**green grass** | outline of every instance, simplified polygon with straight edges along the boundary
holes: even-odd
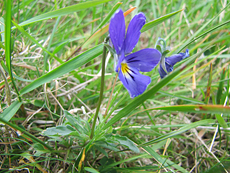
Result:
[[[196,0],[190,1],[181,0],[159,1],[150,0],[122,1],[97,0],[91,1],[33,1],[29,0],[15,1],[5,0],[0,2],[0,67],[0,172],[28,171],[33,172],[98,172],[102,173],[115,172],[207,172],[230,172],[230,144],[229,133],[230,127],[229,88],[229,62],[230,52],[229,48],[230,6],[225,0],[219,2],[214,0],[200,1]],[[116,76],[113,57],[107,57],[106,61],[104,83],[100,76],[102,68],[103,41],[108,35],[108,26],[110,19],[119,7],[125,12],[132,7],[137,8],[125,17],[127,26],[133,16],[139,12],[145,13],[147,20],[138,43],[134,51],[149,47],[154,48],[158,37],[164,38],[170,48],[169,56],[189,49],[190,57],[176,64],[173,72],[161,80],[157,68],[145,74],[151,77],[152,81],[145,92],[132,100],[127,91]],[[94,117],[97,108],[99,110],[98,119]],[[105,86],[102,94],[101,86]],[[103,101],[99,102],[102,95]]]

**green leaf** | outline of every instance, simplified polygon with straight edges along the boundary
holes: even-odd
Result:
[[[153,156],[154,159],[160,163],[161,163],[162,167],[164,167],[168,169],[170,169],[171,172],[175,172],[174,170],[169,167],[171,166],[177,169],[181,172],[186,173],[187,173],[189,172],[182,167],[171,161],[167,159],[163,158],[152,149],[151,147],[147,146],[143,146],[143,147],[147,152],[149,155]]]
[[[164,95],[165,95],[179,98],[179,99],[193,103],[202,104],[204,104],[204,102],[191,98],[186,97],[182,96],[179,94],[173,94],[168,92],[162,91],[157,92]]]
[[[71,125],[75,127],[80,133],[84,133],[87,134],[87,130],[85,129],[83,121],[79,118],[77,119],[74,118],[73,115],[72,115],[67,111],[65,110],[64,112],[65,116]]]
[[[68,125],[64,126],[66,125],[62,125],[60,126],[48,128],[42,132],[42,134],[48,136],[52,136],[57,135],[64,136],[68,135],[73,132],[76,131],[74,128]]]
[[[103,154],[107,157],[109,157],[106,151],[100,146],[94,145],[94,148],[101,152]]]
[[[105,167],[101,170],[99,171],[103,172],[107,172],[105,171],[116,166],[117,165],[123,164],[123,163],[132,161],[138,159],[143,158],[143,156],[147,155],[145,154],[139,154],[139,155],[131,157],[127,159],[123,159],[125,160],[121,159],[121,160],[107,165],[108,164],[104,165],[106,164],[102,165]]]
[[[96,30],[94,31],[97,31],[99,29],[108,22],[113,15],[120,6],[122,3],[123,2],[118,2],[111,10],[108,14],[98,26]]]
[[[71,14],[71,13],[79,11],[84,10],[91,7],[104,3],[111,1],[112,0],[93,0],[95,1],[91,1],[80,3],[79,3],[75,5],[70,6],[56,10],[46,13],[36,16],[30,19],[19,24],[21,26],[27,25],[35,22],[40,21],[47,19],[48,19],[65,15]]]
[[[161,107],[149,108],[152,110],[160,110],[175,111],[186,112],[203,113],[213,113],[213,114],[217,113],[221,114],[221,113],[230,115],[230,107],[226,106],[218,105],[175,105],[171,106],[167,106]]]
[[[9,0],[8,2],[7,0],[7,4],[5,0],[6,12],[6,13],[5,17],[6,15],[5,24],[5,55],[6,65],[8,69],[10,76],[11,74],[11,6],[12,4],[11,0]]]
[[[35,80],[31,83],[25,87],[20,91],[20,95],[26,94],[27,93],[38,87],[43,84],[48,82],[69,72],[70,72],[79,67],[90,61],[95,58],[102,53],[103,45],[104,44],[101,44],[85,52],[66,62],[55,69],[46,74]]]
[[[0,114],[0,118],[1,118],[7,121],[11,121],[10,120],[15,114],[19,109],[22,104],[22,102],[19,102],[17,99],[15,102],[10,105],[10,106],[3,111],[4,112]]]
[[[12,1],[10,0],[6,1],[5,2],[5,6],[6,12],[5,17],[5,24],[4,22],[5,28],[5,58],[7,69],[11,79],[13,85],[16,92],[18,96],[19,101],[21,101],[21,96],[20,98],[19,93],[13,77],[12,74],[13,74],[12,72],[11,55],[12,47],[11,42],[12,44],[11,35],[11,26],[12,10],[11,12],[12,5]],[[1,23],[0,25],[2,25]],[[4,40],[4,37],[3,38]]]
[[[220,104],[221,102],[221,98],[224,85],[224,81],[226,72],[225,68],[221,74],[221,76],[218,89],[216,99],[216,104]]]
[[[128,137],[124,136],[116,135],[114,136],[115,140],[116,140],[122,145],[124,145],[130,149],[131,150],[137,153],[139,153],[140,152],[138,148],[133,141],[131,141]]]
[[[228,126],[224,119],[223,118],[220,114],[217,114],[215,115],[217,120],[221,127],[226,128],[228,128]]]
[[[92,173],[101,173],[96,170],[90,167],[84,167],[84,170],[89,172]]]
[[[145,143],[139,145],[140,147],[145,146],[151,145],[158,142],[165,140],[167,140],[167,139],[175,136],[185,132],[188,130],[189,130],[198,126],[206,125],[211,123],[215,123],[215,120],[211,119],[207,119],[205,120],[201,120],[197,122],[189,124],[186,125],[177,130],[171,132],[167,134],[161,136],[153,140],[151,140]]]
[[[177,14],[183,10],[183,9],[176,11],[172,13],[166,15],[156,19],[145,24],[141,30],[142,33],[161,23]]]

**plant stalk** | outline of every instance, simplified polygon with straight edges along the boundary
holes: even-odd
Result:
[[[91,139],[93,138],[94,132],[95,127],[98,116],[98,115],[100,108],[101,103],[103,98],[104,84],[105,67],[106,53],[106,46],[104,45],[103,51],[102,64],[101,79],[101,83],[100,94],[98,103],[95,115],[94,114],[94,119],[92,128],[90,138]]]

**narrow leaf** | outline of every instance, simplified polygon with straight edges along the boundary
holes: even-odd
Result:
[[[167,159],[163,158],[150,147],[148,146],[143,146],[143,147],[147,152],[148,153],[158,162],[161,163],[161,164],[163,168],[161,169],[165,168],[170,169],[171,172],[176,172],[169,166],[171,166],[177,169],[181,172],[183,173],[187,173],[189,172],[182,167],[171,161]]]
[[[116,4],[115,5],[112,9],[104,19],[99,25],[96,29],[96,31],[108,22],[113,15],[120,6],[122,3],[123,2],[119,2]]]
[[[89,172],[92,173],[101,173],[96,170],[90,167],[84,167],[84,170]]]
[[[131,141],[128,137],[124,136],[116,135],[114,136],[115,140],[116,140],[122,145],[124,145],[130,149],[131,150],[137,153],[139,153],[140,152],[138,148],[133,141]]]
[[[83,53],[72,59],[61,65],[55,69],[46,74],[35,80],[31,83],[25,87],[20,91],[21,96],[22,95],[29,92],[43,84],[50,81],[67,73],[70,72],[79,67],[90,61],[102,53],[102,51],[103,45],[101,44]]]
[[[10,105],[10,106],[3,111],[4,112],[0,114],[0,118],[1,118],[7,121],[11,121],[10,120],[15,114],[19,109],[22,104],[22,102],[19,102],[17,99],[15,102]]]
[[[224,85],[224,81],[226,72],[225,67],[223,71],[221,74],[221,76],[218,89],[217,94],[216,100],[216,104],[220,104],[221,102],[221,98]]]
[[[21,26],[27,25],[35,22],[40,21],[47,19],[61,16],[70,14],[74,12],[84,10],[91,7],[104,3],[111,1],[112,0],[93,0],[95,1],[91,1],[80,3],[79,3],[75,5],[70,6],[56,10],[46,13],[36,16],[30,19],[19,24]]]
[[[167,140],[167,139],[175,136],[185,132],[188,130],[189,130],[198,126],[206,125],[211,123],[215,123],[215,120],[211,119],[205,119],[207,120],[202,120],[194,123],[188,124],[184,126],[177,130],[171,132],[167,134],[161,136],[153,140],[151,140],[145,143],[139,145],[140,147],[145,146],[151,145],[158,142],[165,140]]]
[[[177,11],[176,11],[172,13],[166,15],[156,19],[145,24],[141,30],[142,33],[148,30],[161,23],[177,14],[182,11],[184,10],[182,9]]]
[[[50,136],[58,135],[63,136],[69,135],[71,133],[75,131],[76,130],[72,127],[68,125],[60,125],[60,126],[48,128],[47,129],[43,131],[43,135]]]
[[[211,113],[215,114],[215,113],[219,114],[223,113],[224,114],[230,115],[230,108],[229,106],[215,105],[175,105],[173,106],[169,106],[161,107],[151,108],[151,110],[160,110],[175,111],[186,112],[203,113]]]

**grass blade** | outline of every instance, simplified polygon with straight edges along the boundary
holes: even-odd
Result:
[[[10,76],[12,76],[11,73],[11,0],[7,1],[5,1],[6,8],[6,12],[5,27],[5,55],[6,65],[8,69]]]
[[[220,104],[221,102],[222,93],[224,85],[224,81],[226,72],[225,68],[221,74],[219,85],[217,93],[216,102],[216,104]]]
[[[211,113],[215,114],[216,113],[221,114],[221,113],[225,114],[230,115],[230,107],[226,106],[218,105],[175,105],[173,106],[166,106],[162,107],[150,108],[150,110],[159,110],[176,111],[185,112],[202,113]]]
[[[30,19],[19,24],[21,26],[27,25],[35,22],[40,21],[47,19],[61,16],[70,14],[74,12],[83,10],[97,5],[111,1],[112,0],[93,0],[95,1],[91,1],[85,2],[70,6],[56,10],[46,13],[39,15]]]
[[[18,90],[13,78],[12,72],[11,61],[11,14],[12,16],[11,11],[11,7],[12,3],[11,0],[7,0],[9,1],[5,1],[6,8],[6,12],[5,29],[5,54],[6,64],[9,74],[11,78],[12,83],[18,96],[19,100],[20,102],[21,100],[21,98],[20,98]]]
[[[95,47],[83,53],[72,59],[61,65],[55,69],[46,74],[35,80],[31,83],[25,87],[20,91],[20,95],[22,95],[29,92],[43,84],[50,81],[67,73],[70,72],[79,67],[90,61],[102,53],[103,48],[103,44],[100,45]]]
[[[140,147],[145,146],[151,145],[155,143],[159,142],[163,140],[165,140],[174,136],[178,135],[198,126],[206,125],[211,123],[215,123],[215,120],[211,119],[205,119],[207,120],[202,120],[197,122],[186,125],[177,130],[171,132],[165,135],[163,135],[155,139],[149,141],[145,143],[139,145]]]
[[[171,172],[175,172],[174,170],[169,167],[172,166],[180,171],[184,173],[185,171],[185,173],[189,172],[175,163],[167,159],[167,160],[163,158],[150,147],[148,146],[144,146],[142,147],[146,150],[149,155],[153,156],[153,157],[157,162],[161,164],[161,167],[164,167],[161,169],[165,168],[170,169]]]
[[[4,119],[6,121],[10,121],[10,120],[15,114],[19,109],[22,104],[22,102],[19,102],[17,99],[15,102],[10,105],[10,106],[3,111],[4,112],[0,114],[0,118]]]
[[[112,9],[109,13],[99,25],[96,29],[95,31],[96,31],[108,22],[113,15],[120,6],[122,3],[123,2],[118,2]]]
[[[182,11],[184,10],[182,9],[174,12],[161,17],[154,20],[145,24],[141,30],[141,32],[144,32],[161,23],[177,14]]]

